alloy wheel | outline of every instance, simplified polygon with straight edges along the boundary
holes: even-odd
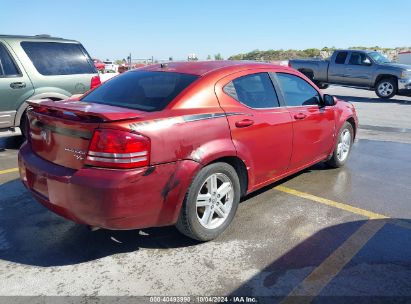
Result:
[[[378,91],[380,95],[385,97],[391,95],[393,93],[394,89],[393,85],[389,82],[385,81],[385,82],[380,83],[378,87]]]
[[[219,173],[214,173],[208,177],[201,187],[196,200],[196,204],[197,218],[202,226],[208,229],[215,229],[221,226],[225,221],[229,215],[233,204],[234,194],[234,189],[231,181],[225,174]]]
[[[337,157],[340,162],[344,162],[348,156],[351,146],[351,134],[349,130],[348,129],[344,129],[341,133],[337,147]]]

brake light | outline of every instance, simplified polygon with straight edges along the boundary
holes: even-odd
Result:
[[[98,129],[95,130],[90,143],[85,163],[86,165],[109,168],[120,168],[127,169],[148,166],[149,164],[150,146],[150,140],[146,137],[136,134],[118,130],[108,129]]]
[[[98,76],[93,76],[91,79],[90,89],[92,89],[100,85],[101,83],[100,77]]]

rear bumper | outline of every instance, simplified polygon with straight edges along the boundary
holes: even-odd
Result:
[[[142,168],[130,170],[113,170],[94,168],[85,168],[77,170],[64,167],[49,162],[34,154],[29,144],[24,144],[19,153],[19,163],[21,179],[37,200],[50,210],[66,218],[78,223],[110,229],[130,229],[172,225],[176,222],[184,196],[193,177],[199,168],[199,163],[187,160],[154,166],[149,168]]]

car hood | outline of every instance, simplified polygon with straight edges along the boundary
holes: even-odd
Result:
[[[396,63],[387,63],[383,65],[392,67],[397,68],[398,68],[406,70],[411,70],[411,65],[402,64]]]

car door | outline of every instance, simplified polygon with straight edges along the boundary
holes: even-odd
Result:
[[[374,73],[376,66],[372,62],[372,61],[365,53],[361,52],[351,52],[345,70],[346,83],[350,85],[359,86],[371,86],[372,82],[372,77]]]
[[[321,94],[306,80],[295,74],[280,72],[275,75],[282,97],[290,113],[293,120],[293,146],[290,166],[290,170],[301,168],[318,161],[328,156],[332,149],[335,129],[334,114],[334,107],[330,106],[321,106]]]
[[[346,51],[337,51],[337,52],[330,61],[328,71],[328,80],[330,83],[343,84],[346,82],[345,73],[345,68],[346,68],[345,64],[348,59],[348,52]]]
[[[285,107],[280,107],[279,101],[271,79],[268,73],[260,70],[255,71],[249,70],[229,75],[217,82],[215,89],[221,106],[226,113],[233,141],[239,157],[245,161],[249,174],[249,189],[256,187],[283,174],[288,169],[292,147],[292,123],[290,114]]]
[[[34,91],[31,81],[18,61],[13,58],[12,54],[12,50],[9,50],[4,42],[0,41],[0,128],[14,127],[14,120],[16,112],[20,105],[32,95]]]

